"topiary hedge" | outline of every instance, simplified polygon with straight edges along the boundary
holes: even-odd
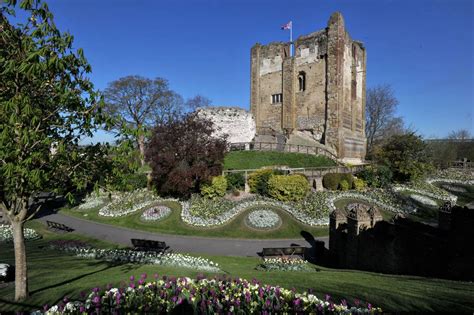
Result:
[[[323,176],[323,187],[327,189],[331,190],[346,189],[344,190],[350,189],[353,185],[353,175],[349,173],[328,173]],[[341,184],[344,180],[346,183]]]
[[[302,199],[306,196],[310,189],[308,180],[304,176],[298,175],[271,175],[268,181],[268,192],[270,196],[278,200],[283,201],[297,201]]]

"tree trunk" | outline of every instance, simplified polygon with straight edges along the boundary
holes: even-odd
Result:
[[[28,290],[26,251],[23,227],[24,227],[24,222],[12,220],[11,224],[12,228],[14,245],[15,259],[15,301],[19,301],[27,298],[29,293]]]
[[[138,138],[138,145],[140,153],[140,156],[141,166],[145,166],[145,136],[143,135],[139,135]]]

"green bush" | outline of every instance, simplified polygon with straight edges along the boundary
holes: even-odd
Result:
[[[262,169],[251,173],[248,177],[248,183],[250,188],[250,192],[255,193],[257,193],[264,196],[268,195],[268,181],[271,175],[283,175],[283,172],[279,170],[267,169]]]
[[[228,189],[233,190],[234,188],[237,189],[241,189],[245,187],[245,177],[243,173],[229,173],[224,177],[226,177],[228,188]]]
[[[361,191],[365,189],[366,187],[366,182],[362,179],[358,178],[354,178],[353,183],[353,188],[357,190],[357,191]]]
[[[323,176],[323,187],[330,190],[336,190],[341,188],[341,183],[342,181],[346,181],[349,189],[352,187],[353,183],[353,175],[349,173],[328,173]]]
[[[341,181],[339,185],[340,190],[345,191],[349,190],[350,187],[348,181],[344,179],[344,180]]]
[[[210,185],[209,184],[205,184],[201,186],[201,195],[210,199],[215,199],[215,198],[224,196],[227,189],[227,181],[225,177],[223,176],[217,176],[212,178],[212,181]]]
[[[298,175],[271,175],[268,181],[268,192],[270,196],[278,200],[283,201],[297,201],[303,199],[307,194],[310,188],[308,181],[304,176]]]
[[[377,188],[384,187],[388,186],[392,181],[392,172],[388,166],[382,165],[371,165],[366,167],[357,175],[366,182],[369,187],[373,187]]]

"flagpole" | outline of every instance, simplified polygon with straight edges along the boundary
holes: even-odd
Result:
[[[292,35],[293,23],[291,20],[290,35],[290,55],[292,58],[293,54],[293,44]]]

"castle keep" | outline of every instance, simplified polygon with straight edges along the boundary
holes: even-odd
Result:
[[[340,159],[351,160],[364,160],[366,150],[365,125],[366,56],[366,51],[362,43],[351,39],[345,28],[341,13],[335,13],[329,19],[328,26],[324,29],[298,38],[294,43],[294,56],[290,55],[290,42],[277,42],[266,45],[256,44],[251,48],[251,111],[255,119],[258,137],[273,135],[276,142],[284,141],[288,143],[312,145],[323,145],[335,153]]]

